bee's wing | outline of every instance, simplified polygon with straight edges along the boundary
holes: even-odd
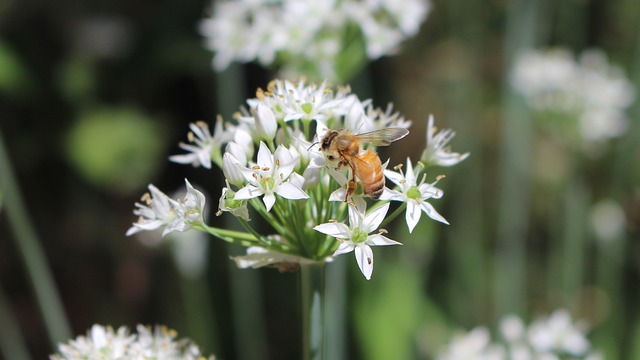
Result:
[[[399,140],[408,135],[409,131],[404,128],[384,128],[386,129],[381,129],[356,135],[361,141],[365,142],[370,143],[375,146],[388,146],[393,142]]]

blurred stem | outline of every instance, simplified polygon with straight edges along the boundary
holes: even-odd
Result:
[[[262,310],[263,296],[261,289],[261,282],[257,271],[244,270],[238,269],[233,261],[229,261],[228,266],[232,308],[232,313],[235,347],[238,359],[257,360],[268,358],[264,317]],[[216,109],[224,118],[228,118],[245,102],[244,95],[244,89],[240,86],[246,82],[242,66],[238,64],[231,64],[225,71],[217,73],[215,77],[216,97]],[[238,226],[236,221],[226,221],[221,226],[232,230]],[[234,255],[237,250],[235,246],[228,246],[228,253]],[[251,339],[251,346],[247,346],[247,339]]]
[[[536,3],[525,0],[516,0],[511,2],[508,12],[504,58],[506,64],[503,81],[503,92],[504,110],[502,123],[501,166],[499,178],[497,240],[494,295],[496,316],[512,312],[523,313],[526,303],[525,244],[526,240],[528,212],[530,201],[530,175],[529,171],[531,162],[532,125],[523,105],[511,90],[509,79],[515,59],[519,52],[532,45],[537,13]]]
[[[222,350],[217,340],[219,338],[217,330],[215,326],[214,312],[212,307],[213,301],[210,290],[205,277],[201,273],[194,277],[181,276],[181,281],[186,317],[190,336],[196,344],[200,344],[202,353],[221,353]]]
[[[585,241],[586,239],[585,226],[588,222],[586,211],[589,205],[588,195],[583,183],[580,180],[580,174],[578,173],[571,185],[564,193],[564,217],[563,241],[561,241],[563,248],[561,252],[563,254],[562,265],[562,288],[565,299],[569,301],[575,298],[580,290],[583,282],[583,278],[585,251]]]
[[[325,326],[327,330],[325,333],[325,358],[333,360],[341,360],[345,358],[346,347],[345,342],[347,335],[345,331],[346,327],[347,315],[346,309],[347,301],[347,257],[336,257],[326,269],[325,300]]]
[[[4,195],[4,201],[7,217],[16,239],[16,245],[24,262],[34,292],[45,323],[51,345],[55,349],[58,343],[71,338],[71,333],[64,309],[45,255],[35,231],[34,227],[29,218],[12,169],[2,133],[0,128],[0,189]]]
[[[20,330],[18,323],[13,315],[4,293],[0,287],[0,352],[4,357],[5,359],[24,360],[29,360],[29,355],[25,340]]]
[[[300,272],[301,307],[302,319],[302,347],[303,351],[302,360],[320,360],[324,358],[324,326],[325,276],[325,264],[321,264],[301,265]]]

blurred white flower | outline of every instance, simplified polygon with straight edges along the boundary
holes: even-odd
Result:
[[[574,356],[584,356],[589,349],[590,345],[589,342],[584,335],[584,331],[579,324],[574,325],[568,312],[561,309],[554,312],[547,318],[538,319],[529,326],[527,335],[529,342],[534,350],[542,352],[555,351],[561,353],[565,352]]]
[[[141,325],[137,325],[137,334],[130,334],[130,330],[123,326],[116,331],[110,326],[93,325],[86,336],[80,336],[64,344],[60,344],[57,353],[50,356],[50,360],[82,360],[86,359],[99,360],[138,359],[155,359],[188,360],[205,359],[197,346],[187,339],[178,339],[175,331],[162,326],[156,326],[152,329]],[[215,357],[211,356],[206,359],[213,360]]]
[[[565,122],[569,119],[575,120],[573,131],[581,137],[587,147],[586,150],[595,145],[624,134],[629,122],[625,112],[635,99],[635,90],[632,83],[626,78],[621,69],[608,63],[606,55],[601,50],[585,50],[576,61],[573,55],[567,48],[525,52],[516,60],[511,79],[514,89],[524,96],[531,108],[537,111],[550,111],[570,116],[561,120]],[[559,124],[557,129],[565,129],[567,124]]]
[[[505,359],[504,349],[499,346],[491,344],[491,340],[489,332],[485,327],[478,327],[465,334],[458,334],[454,336],[444,351],[440,352],[437,357],[438,360],[500,360]]]
[[[578,322],[574,324],[568,312],[564,309],[560,309],[551,314],[548,318],[541,318],[526,326],[521,319],[514,315],[507,316],[502,319],[499,327],[501,335],[499,340],[492,342],[491,337],[487,329],[483,327],[478,327],[465,336],[456,336],[440,353],[437,359],[441,360],[450,359],[490,359],[533,360],[556,360],[568,358],[574,359],[591,360],[602,359],[600,354],[590,350],[591,345],[585,335],[585,325]]]
[[[320,232],[336,238],[340,241],[340,245],[334,254],[334,256],[354,251],[357,263],[361,271],[367,280],[371,278],[373,267],[373,253],[370,246],[402,245],[398,242],[381,235],[387,232],[382,229],[376,234],[370,234],[377,229],[384,219],[389,207],[389,203],[387,203],[365,215],[364,209],[360,210],[351,204],[349,207],[349,226],[343,223],[333,222],[321,224],[314,227],[314,229]]]
[[[418,32],[430,9],[430,0],[370,0],[366,1],[346,0],[307,1],[285,0],[238,0],[238,1],[214,1],[211,17],[200,22],[200,31],[206,38],[205,46],[215,53],[213,63],[215,70],[221,71],[234,61],[241,62],[257,61],[267,67],[282,61],[283,71],[299,76],[302,69],[317,72],[320,78],[337,79],[339,53],[361,42],[365,52],[361,54],[350,52],[354,56],[373,59],[396,52],[400,43]],[[354,32],[354,26],[361,31]]]
[[[195,143],[194,145],[183,143],[178,144],[182,149],[187,150],[191,154],[174,155],[169,158],[173,162],[185,164],[191,164],[195,167],[203,166],[204,168],[211,169],[211,154],[213,150],[213,147],[217,145],[215,140],[209,131],[208,125],[204,122],[197,122],[189,125],[191,130],[188,134],[189,142]]]
[[[605,199],[598,202],[592,206],[590,213],[592,228],[598,240],[604,243],[608,243],[622,235],[625,231],[626,223],[625,212],[619,203],[611,199]]]

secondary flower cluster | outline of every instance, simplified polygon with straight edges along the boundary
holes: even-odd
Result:
[[[491,335],[486,327],[476,327],[468,333],[456,336],[438,356],[437,360],[462,359],[489,359],[493,360],[512,359],[517,360],[540,359],[570,359],[601,360],[602,356],[598,353],[591,350],[591,345],[585,334],[586,330],[585,324],[579,322],[573,323],[570,315],[565,309],[555,310],[548,318],[537,319],[526,328],[521,319],[514,315],[505,317],[500,323],[501,341],[491,342]]]
[[[202,34],[207,37],[207,47],[215,53],[214,68],[221,71],[234,61],[243,62],[256,61],[266,66],[281,62],[292,68],[307,70],[306,75],[315,74],[335,79],[336,60],[363,62],[366,58],[375,59],[394,52],[403,40],[416,34],[430,9],[429,0],[370,0],[366,1],[344,0],[309,1],[281,0],[227,0],[214,2],[211,18],[202,21],[200,28]]]
[[[140,359],[157,359],[188,360],[205,359],[197,346],[187,339],[178,339],[175,331],[162,326],[156,326],[152,329],[141,325],[137,325],[137,333],[131,334],[128,328],[123,326],[115,330],[109,326],[93,325],[86,336],[79,336],[75,339],[59,346],[59,352],[50,356],[50,360],[82,360],[86,359],[101,360]],[[213,360],[213,355],[206,359]]]
[[[564,120],[574,121],[576,126],[572,128],[584,142],[599,143],[623,135],[628,125],[628,120],[624,112],[635,100],[635,91],[633,85],[624,75],[620,68],[609,64],[606,56],[602,51],[592,50],[583,52],[577,61],[568,49],[555,49],[529,52],[522,55],[516,63],[512,78],[513,87],[525,97],[528,103],[534,110],[548,112],[556,113],[562,116]],[[568,122],[564,121],[554,128],[556,133],[567,128]]]
[[[226,184],[219,199],[217,216],[226,212],[235,216],[246,231],[242,232],[208,226],[203,219],[205,197],[188,183],[185,199],[173,200],[150,184],[151,195],[145,195],[134,211],[141,219],[128,230],[129,235],[142,230],[164,229],[163,234],[193,228],[207,232],[226,241],[248,247],[247,255],[234,258],[240,268],[272,265],[285,269],[297,265],[330,260],[332,256],[354,251],[359,267],[366,278],[370,279],[373,269],[372,246],[400,244],[386,237],[382,227],[406,209],[406,221],[409,231],[413,231],[423,213],[435,220],[448,223],[428,201],[443,197],[443,192],[435,186],[438,180],[426,182],[425,166],[452,166],[469,156],[451,152],[447,146],[454,134],[449,130],[437,132],[430,117],[427,132],[427,145],[417,166],[407,158],[406,168],[397,165],[396,171],[386,169],[386,163],[375,168],[355,155],[345,159],[334,159],[323,152],[322,147],[331,145],[324,136],[340,128],[361,154],[374,148],[368,143],[358,144],[360,133],[384,133],[387,128],[407,128],[411,125],[389,105],[385,110],[373,106],[370,101],[361,101],[347,88],[333,89],[324,83],[319,85],[275,80],[265,90],[259,89],[256,98],[247,100],[248,108],[241,108],[232,121],[217,120],[214,133],[204,122],[190,124],[189,143],[179,144],[187,153],[170,157],[171,161],[210,169],[214,163],[222,170]],[[373,202],[359,181],[355,183],[349,162],[356,162],[373,174],[384,174],[396,187],[392,189],[384,187],[380,198]],[[257,214],[273,228],[274,234],[262,234],[250,225],[250,218]],[[391,215],[387,216],[390,204],[387,200],[401,203]],[[396,129],[396,133],[407,133]]]

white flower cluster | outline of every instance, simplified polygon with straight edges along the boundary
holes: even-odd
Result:
[[[505,317],[500,323],[501,341],[492,342],[489,330],[484,327],[478,327],[465,334],[461,334],[453,338],[444,350],[437,356],[437,360],[457,360],[461,359],[474,360],[551,360],[568,359],[601,360],[602,356],[591,349],[591,345],[586,336],[586,325],[580,322],[573,323],[570,315],[565,309],[555,310],[548,318],[540,318],[526,327],[521,319],[514,315]]]
[[[591,50],[583,52],[577,61],[569,50],[559,48],[525,53],[516,62],[512,76],[512,83],[515,89],[526,97],[528,104],[535,110],[556,112],[577,118],[577,131],[586,142],[602,142],[623,135],[629,123],[625,111],[635,100],[635,91],[632,84],[618,67],[609,64],[606,55],[600,50]]]
[[[277,80],[269,84],[266,91],[259,89],[256,98],[247,100],[248,109],[242,107],[232,122],[218,118],[213,135],[205,123],[191,124],[190,144],[180,144],[188,153],[170,157],[171,161],[209,168],[214,163],[223,171],[226,183],[219,201],[218,215],[227,212],[235,216],[245,229],[243,233],[207,226],[203,220],[204,197],[187,183],[189,190],[185,201],[173,201],[151,185],[151,196],[146,196],[147,205],[136,204],[135,214],[142,216],[127,234],[164,227],[164,233],[187,230],[193,228],[205,231],[226,241],[248,247],[247,255],[234,258],[239,267],[259,267],[271,264],[282,269],[293,263],[297,265],[329,260],[332,256],[354,251],[359,267],[368,280],[374,267],[371,246],[400,244],[382,235],[387,231],[380,228],[406,208],[406,224],[412,232],[424,212],[429,218],[448,224],[428,201],[441,198],[444,192],[426,181],[425,164],[451,166],[469,156],[450,152],[447,144],[453,135],[449,129],[437,134],[430,117],[425,151],[422,160],[415,167],[408,158],[405,172],[398,166],[396,171],[386,170],[370,143],[359,139],[384,140],[384,133],[407,135],[410,124],[390,106],[385,109],[375,108],[370,101],[361,101],[347,88],[332,89],[325,83],[318,85]],[[325,136],[345,134],[344,139],[356,152],[348,157],[335,150],[330,156],[325,151],[335,145]],[[251,214],[257,214],[272,226],[276,234],[261,235],[249,225]],[[374,204],[366,204],[370,197],[362,181],[363,173],[367,176],[366,182],[379,184],[382,193]],[[388,218],[389,205],[386,200],[401,202],[400,207]],[[384,188],[384,175],[397,185],[396,189]],[[349,218],[349,225],[340,221]]]
[[[201,21],[200,30],[206,38],[206,46],[216,54],[213,63],[216,70],[224,70],[232,61],[247,62],[256,60],[267,67],[280,60],[289,66],[300,67],[311,64],[318,67],[318,73],[325,77],[334,78],[335,60],[342,54],[349,53],[349,57],[365,56],[371,60],[394,52],[403,40],[416,34],[430,9],[430,2],[426,0],[337,0],[315,1],[283,0],[224,0],[214,2],[212,17]],[[360,47],[366,49],[363,55],[353,51],[358,43]]]
[[[141,325],[137,325],[137,333],[131,334],[128,328],[123,326],[115,330],[109,326],[102,326],[96,324],[88,331],[86,336],[79,336],[75,339],[59,346],[59,352],[50,356],[50,360],[83,360],[87,359],[98,360],[120,360],[124,359],[131,360],[159,359],[170,360],[205,360],[197,346],[187,339],[178,339],[175,331],[162,326],[156,326],[152,329]],[[213,355],[205,359],[214,360]]]

